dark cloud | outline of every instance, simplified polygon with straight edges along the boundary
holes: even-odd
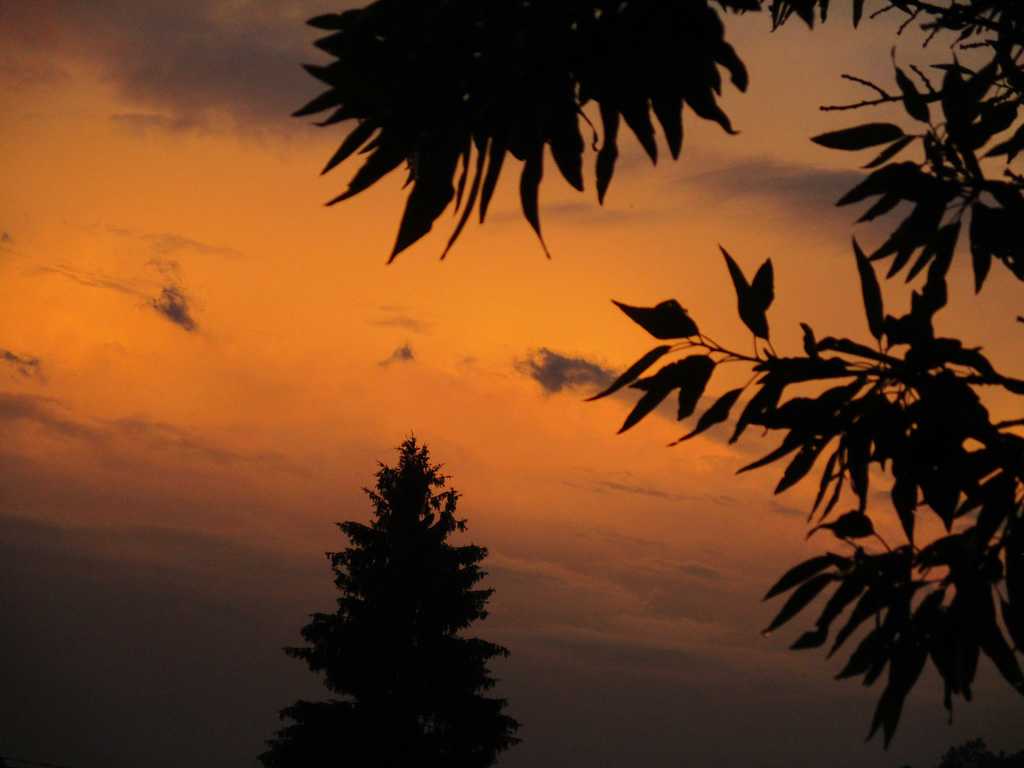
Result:
[[[379,366],[386,367],[397,362],[414,362],[415,360],[413,352],[408,342],[397,349],[387,358],[379,362]]]
[[[197,325],[191,314],[190,305],[190,298],[176,285],[163,286],[160,296],[150,300],[151,306],[156,312],[188,332],[192,332],[197,329]]]
[[[38,358],[30,355],[20,354],[16,354],[8,350],[0,348],[0,362],[10,365],[23,377],[38,377],[40,372],[41,362]]]
[[[57,436],[78,439],[93,439],[96,435],[96,431],[70,416],[67,406],[62,402],[53,398],[28,395],[0,393],[0,424],[8,425],[20,422],[32,423]]]
[[[557,393],[565,389],[583,389],[596,391],[608,385],[614,379],[615,372],[581,356],[563,355],[543,347],[529,352],[527,358],[513,362],[516,370],[529,376],[539,383],[546,392]]]
[[[69,56],[99,63],[104,73],[128,98],[149,108],[124,122],[135,129],[166,128],[175,129],[214,123],[220,115],[228,115],[237,127],[250,130],[302,126],[287,117],[319,92],[319,86],[300,66],[302,62],[322,60],[311,44],[318,34],[303,22],[325,10],[339,11],[356,3],[337,2],[327,9],[317,0],[244,0],[197,0],[185,3],[156,0],[51,0],[42,11],[33,3],[15,3],[5,10],[6,38],[43,61]]]

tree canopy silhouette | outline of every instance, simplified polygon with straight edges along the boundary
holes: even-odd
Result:
[[[1019,402],[1024,382],[999,372],[979,349],[936,334],[932,319],[948,303],[947,278],[954,256],[969,251],[976,292],[981,290],[995,260],[1008,268],[1003,277],[1024,279],[1024,178],[1019,171],[1024,129],[1018,117],[1024,98],[1024,4],[1016,0],[850,0],[854,28],[867,15],[894,14],[927,30],[931,48],[948,45],[949,56],[928,68],[894,66],[892,85],[849,76],[869,89],[869,98],[836,109],[889,105],[897,122],[870,122],[813,138],[821,146],[847,152],[869,151],[864,179],[838,201],[839,205],[869,204],[859,221],[896,215],[890,235],[870,251],[852,243],[870,341],[818,336],[805,323],[802,352],[782,355],[771,344],[768,311],[774,300],[774,273],[769,259],[748,279],[737,260],[722,250],[737,296],[738,315],[754,337],[753,352],[737,352],[714,343],[674,298],[650,308],[616,304],[661,343],[644,355],[598,398],[628,386],[641,393],[620,431],[633,427],[672,394],[678,397],[680,421],[702,412],[680,442],[728,420],[742,398],[732,442],[752,425],[782,436],[779,446],[741,471],[788,459],[775,492],[783,492],[818,468],[821,473],[809,523],[839,541],[841,550],[812,558],[788,571],[765,597],[790,594],[766,633],[784,625],[823,593],[829,595],[813,627],[799,636],[793,648],[822,647],[832,638],[830,654],[858,638],[840,677],[887,678],[870,728],[890,742],[904,702],[929,658],[944,680],[947,709],[956,694],[969,700],[980,653],[986,654],[1012,688],[1024,695],[1024,608],[1024,419],[992,417],[979,393],[1001,390],[1007,402]],[[309,70],[330,88],[297,114],[333,110],[325,124],[353,118],[357,123],[325,170],[362,148],[365,159],[341,200],[359,193],[405,161],[411,187],[392,257],[422,236],[450,204],[463,211],[447,246],[457,238],[478,200],[482,220],[507,153],[522,161],[520,195],[525,216],[539,237],[538,193],[546,146],[567,182],[582,189],[584,107],[594,101],[603,136],[592,129],[598,198],[602,199],[613,176],[621,118],[653,161],[658,158],[652,112],[674,157],[681,151],[683,107],[731,132],[731,124],[716,102],[723,70],[741,91],[748,77],[710,0],[378,0],[364,9],[314,18],[310,23],[332,33],[317,44],[337,60]],[[826,19],[830,0],[716,0],[723,12],[768,9],[774,27],[796,16],[810,25]],[[906,313],[886,313],[875,269],[887,259],[887,276],[917,280]],[[701,408],[713,372],[726,364],[750,367],[750,381]],[[940,520],[946,534],[923,542],[916,521],[926,513]],[[884,540],[876,523],[892,514],[901,540]],[[649,368],[671,355],[681,355],[647,376]]]
[[[267,768],[307,768],[311,765],[418,766],[425,768],[484,768],[493,764],[498,754],[519,741],[513,735],[520,725],[504,713],[505,701],[483,695],[496,683],[486,666],[491,659],[509,655],[505,647],[459,634],[486,614],[485,605],[493,590],[476,588],[485,573],[479,568],[487,549],[472,545],[454,546],[447,541],[452,533],[465,530],[465,521],[454,517],[458,492],[445,486],[447,478],[429,460],[428,449],[411,438],[402,443],[397,467],[380,464],[375,490],[366,490],[375,511],[371,525],[350,521],[337,524],[351,544],[343,551],[328,553],[340,596],[334,614],[316,613],[302,632],[306,646],[285,649],[289,655],[304,660],[312,671],[323,674],[327,689],[346,698],[321,702],[300,701],[281,712],[282,719],[292,721],[278,732],[260,759]]]

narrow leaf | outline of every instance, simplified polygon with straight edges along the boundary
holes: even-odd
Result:
[[[918,137],[912,136],[905,136],[891,144],[883,150],[870,162],[863,167],[866,169],[874,168],[881,165],[895,156],[913,142]]]
[[[769,308],[774,298],[773,277],[773,270],[771,260],[767,259],[758,270],[751,284],[752,302],[763,312]]]
[[[821,555],[809,559],[792,568],[783,575],[771,588],[762,600],[767,600],[800,584],[819,573],[830,565],[836,564],[836,555]]]
[[[857,266],[861,283],[863,300],[870,331],[874,338],[880,340],[884,330],[884,312],[880,287],[872,266],[854,237],[853,244]]]
[[[904,107],[909,115],[920,122],[928,123],[930,119],[928,106],[924,98],[918,91],[913,82],[901,69],[896,67],[896,81],[903,95]]]
[[[344,99],[340,90],[336,88],[332,88],[312,100],[298,110],[292,113],[292,117],[300,117],[326,110],[337,106],[341,104]]]
[[[853,151],[891,142],[901,138],[906,134],[898,126],[888,123],[870,123],[838,131],[822,134],[811,139],[815,143],[828,148]]]
[[[824,446],[824,443],[804,445],[787,467],[774,492],[776,494],[781,493],[802,479],[810,470]]]
[[[617,134],[619,122],[619,112],[602,101],[601,106],[601,114],[604,132],[603,142],[596,160],[596,166],[597,188],[599,203],[602,204],[613,173],[616,160],[618,156],[617,141]]]
[[[827,586],[835,581],[835,575],[826,573],[812,577],[795,590],[777,615],[762,633],[766,635],[770,633],[787,622],[803,609]]]
[[[680,361],[678,371],[682,379],[678,398],[679,404],[677,420],[682,420],[688,417],[693,413],[700,398],[703,393],[715,367],[715,361],[708,355],[692,355]]]
[[[624,387],[633,381],[651,365],[672,349],[670,345],[663,345],[648,352],[625,371],[611,386],[586,400],[591,401],[602,398]]]
[[[662,94],[651,97],[651,105],[654,113],[661,125],[673,159],[678,159],[682,144],[683,138],[682,111],[683,105],[682,97],[677,95]]]
[[[727,419],[731,409],[744,389],[738,388],[728,392],[720,397],[700,418],[694,430],[670,445],[675,445],[696,435],[719,423],[723,422]]]
[[[506,150],[506,137],[496,135],[491,140],[488,157],[488,165],[481,192],[480,211],[480,222],[483,224],[488,207],[499,177]]]
[[[463,229],[469,218],[471,213],[479,191],[486,155],[485,148],[478,147],[476,168],[468,197],[464,209],[455,229],[449,239],[445,249],[441,255],[441,259],[444,259]]]
[[[377,128],[376,124],[370,121],[361,121],[348,135],[323,169],[321,175],[326,173],[346,159],[369,139]]]
[[[543,239],[541,232],[538,208],[538,192],[543,173],[543,144],[538,144],[530,149],[526,159],[520,179],[520,195],[523,213],[537,236],[546,255],[550,258],[550,254]]]
[[[620,434],[633,426],[658,406],[672,390],[682,386],[685,382],[688,369],[683,360],[665,366],[652,376],[634,382],[631,387],[645,391],[644,395],[633,409],[620,429]]]
[[[457,159],[435,158],[434,162],[422,164],[420,177],[415,181],[407,203],[393,250],[389,262],[395,258],[398,254],[430,231],[433,223],[443,212],[454,196],[455,191],[451,181]]]
[[[768,339],[769,331],[763,303],[766,299],[770,304],[771,298],[771,272],[770,261],[763,265],[758,274],[763,274],[760,290],[762,295],[757,296],[743,274],[736,262],[724,248],[719,246],[725,258],[736,291],[740,318],[756,337]],[[768,291],[764,291],[766,282]]]

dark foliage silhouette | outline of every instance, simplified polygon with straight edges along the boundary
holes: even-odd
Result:
[[[620,0],[498,0],[482,3],[471,0],[378,0],[364,8],[316,17],[308,23],[331,33],[315,44],[336,59],[326,66],[307,66],[307,70],[330,88],[295,114],[299,116],[331,111],[323,125],[354,119],[358,122],[325,167],[324,173],[361,149],[366,158],[347,188],[330,205],[359,193],[405,162],[408,167],[410,192],[391,258],[427,233],[452,200],[463,212],[447,245],[450,249],[476,205],[483,221],[507,153],[524,163],[519,182],[523,213],[539,237],[538,189],[543,173],[544,149],[548,147],[562,176],[576,189],[583,189],[582,157],[585,147],[581,107],[592,100],[599,105],[604,138],[596,159],[597,193],[602,200],[615,168],[619,122],[624,121],[654,162],[658,154],[651,112],[661,125],[673,157],[679,156],[683,136],[682,105],[732,131],[729,119],[715,101],[723,86],[718,67],[724,68],[737,88],[746,89],[747,72],[724,36],[720,19],[705,1]],[[728,10],[757,10],[759,0],[717,0]]]
[[[509,652],[501,646],[459,634],[486,614],[485,605],[493,590],[475,588],[485,574],[478,565],[487,556],[484,547],[448,544],[449,535],[465,529],[465,521],[455,518],[457,492],[444,486],[447,479],[429,460],[428,450],[411,438],[402,443],[397,467],[380,466],[375,490],[366,490],[375,511],[371,525],[351,521],[337,524],[351,543],[345,550],[328,554],[341,595],[336,613],[315,615],[302,632],[306,646],[285,649],[288,654],[306,662],[312,671],[323,674],[327,689],[346,698],[321,702],[300,701],[281,712],[282,719],[292,721],[278,732],[260,759],[267,768],[291,768],[335,764],[358,766],[422,766],[426,768],[484,768],[493,764],[498,754],[516,743],[517,721],[502,713],[506,702],[483,694],[495,684],[486,663]]]
[[[748,279],[738,262],[722,249],[736,293],[739,318],[755,337],[752,353],[736,352],[712,341],[674,298],[653,307],[617,306],[663,344],[647,352],[597,398],[628,386],[642,393],[621,429],[632,428],[670,395],[677,395],[679,421],[695,415],[714,372],[725,364],[749,366],[752,378],[703,409],[683,441],[729,419],[738,406],[733,441],[751,425],[782,436],[780,446],[741,471],[788,459],[775,492],[782,492],[816,470],[821,474],[809,522],[838,541],[841,549],[808,560],[787,572],[766,596],[790,594],[766,632],[774,631],[826,594],[818,620],[794,642],[794,648],[856,645],[839,677],[860,677],[866,685],[887,676],[870,729],[891,741],[905,699],[929,658],[944,680],[947,708],[956,694],[969,700],[980,654],[988,656],[1012,688],[1024,694],[1020,657],[1024,649],[1024,419],[992,417],[980,395],[1001,392],[1003,404],[1024,396],[1024,381],[999,373],[979,349],[934,332],[933,317],[948,303],[947,275],[958,252],[969,251],[976,292],[981,290],[996,260],[1007,268],[1001,279],[1024,279],[1024,177],[1016,170],[1024,145],[1024,127],[1018,117],[1024,97],[1024,4],[1016,0],[851,0],[852,22],[885,13],[928,30],[930,47],[948,54],[928,69],[894,66],[892,86],[849,76],[869,89],[870,98],[832,110],[891,106],[894,122],[871,122],[815,137],[819,145],[847,152],[870,150],[864,179],[838,201],[839,205],[869,204],[859,222],[895,215],[891,234],[869,252],[852,243],[871,342],[817,336],[805,323],[802,354],[781,355],[771,343],[768,310],[774,299],[774,273],[769,259]],[[366,188],[405,161],[412,189],[392,257],[424,234],[453,200],[463,213],[448,244],[456,239],[478,199],[482,219],[507,152],[524,162],[519,191],[526,219],[540,236],[537,196],[546,146],[569,184],[582,188],[584,106],[595,101],[603,136],[593,127],[598,198],[602,200],[613,174],[620,117],[654,161],[658,155],[650,113],[659,121],[673,157],[681,150],[683,106],[731,131],[729,120],[716,103],[722,69],[742,91],[747,77],[709,0],[500,0],[494,3],[377,1],[365,9],[312,20],[333,33],[318,44],[338,61],[311,71],[331,88],[298,114],[335,109],[326,122],[358,121],[327,169],[362,147],[367,157],[340,201]],[[827,19],[829,0],[718,0],[722,11],[769,10],[773,27],[797,16],[809,25]],[[907,313],[886,313],[874,267],[888,262],[887,275],[914,281]],[[946,535],[922,542],[920,516],[935,515]],[[876,524],[891,513],[901,540],[884,540]],[[680,356],[645,377],[647,370],[669,356]]]
[[[1003,752],[997,754],[990,751],[982,739],[973,739],[957,747],[951,747],[944,755],[936,768],[1024,768],[1024,750],[1008,755]]]
[[[817,556],[789,570],[765,597],[790,593],[766,634],[788,622],[821,594],[831,591],[813,628],[798,636],[793,648],[817,648],[831,640],[830,656],[856,635],[858,642],[838,678],[860,677],[867,686],[888,675],[870,728],[891,741],[905,699],[929,658],[945,681],[945,706],[951,710],[954,694],[970,700],[979,654],[985,653],[1012,688],[1024,695],[1020,658],[1024,645],[1024,442],[1021,419],[993,419],[980,396],[1001,389],[1010,403],[1024,395],[1024,381],[1000,374],[979,349],[934,333],[933,318],[947,303],[947,276],[962,231],[966,231],[976,290],[981,290],[994,259],[1005,264],[1013,278],[1024,278],[1024,179],[1010,167],[1024,147],[1024,127],[1015,127],[1024,92],[1022,5],[978,2],[943,8],[929,3],[892,3],[933,30],[951,32],[979,63],[971,69],[955,60],[935,66],[938,78],[913,69],[917,82],[896,67],[894,92],[863,80],[877,96],[853,107],[898,102],[920,129],[908,133],[896,124],[873,122],[815,137],[820,145],[846,151],[874,149],[878,154],[865,165],[872,172],[838,202],[840,206],[875,199],[860,221],[874,219],[903,204],[904,219],[870,255],[852,242],[872,345],[846,338],[818,338],[806,323],[802,355],[781,356],[770,343],[767,311],[774,297],[771,261],[765,262],[749,283],[735,260],[722,249],[737,294],[739,317],[755,337],[753,355],[726,349],[702,334],[677,301],[649,309],[619,306],[657,339],[679,339],[648,352],[599,397],[628,385],[643,393],[621,429],[629,429],[678,389],[680,421],[692,414],[714,370],[723,363],[747,365],[753,374],[747,386],[724,394],[708,407],[679,443],[725,420],[748,389],[753,392],[739,413],[731,442],[752,425],[783,436],[779,446],[741,471],[788,459],[775,493],[780,493],[820,467],[819,489],[808,521],[845,544],[843,551]],[[912,293],[907,314],[886,314],[873,263],[890,258],[887,277],[905,270],[907,282],[923,274],[923,285]],[[873,495],[886,490],[903,540],[888,542],[875,529],[885,512]],[[922,513],[938,516],[947,535],[925,542],[916,535],[915,522]],[[671,351],[687,355],[642,378],[647,369]],[[922,160],[894,161],[896,155],[918,146]],[[853,508],[835,516],[845,502]]]

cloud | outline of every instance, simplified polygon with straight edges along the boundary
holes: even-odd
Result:
[[[182,132],[202,127],[204,123],[193,116],[181,115],[173,117],[156,113],[115,113],[108,118],[117,126],[136,136],[144,136],[148,131],[155,130],[167,132]]]
[[[62,275],[82,286],[107,289],[126,294],[133,295],[145,298],[145,294],[130,281],[106,275],[100,272],[90,272],[62,264],[51,266],[42,266],[31,270],[30,274],[57,274]]]
[[[586,471],[580,481],[564,480],[564,484],[572,487],[585,489],[597,494],[612,493],[622,493],[672,501],[699,502],[703,504],[716,504],[724,506],[734,506],[738,503],[735,498],[724,494],[713,494],[709,493],[691,494],[669,492],[655,486],[634,482],[624,482],[606,478],[591,471]],[[631,472],[620,473],[627,477],[631,476]]]
[[[601,389],[613,380],[615,372],[581,356],[563,355],[543,347],[539,349],[530,350],[526,359],[514,361],[515,369],[537,381],[547,393],[558,393],[565,389]]]
[[[5,349],[0,348],[0,362],[8,364],[23,377],[38,377],[40,371],[41,363],[39,359],[29,355],[19,355]]]
[[[39,86],[48,87],[71,84],[73,79],[70,73],[52,63],[42,59],[31,61],[20,60],[15,56],[9,54],[0,59],[0,87],[13,90],[23,90]]]
[[[181,269],[178,261],[171,259],[165,259],[161,257],[154,257],[146,262],[146,266],[152,266],[157,269],[160,273],[170,278],[176,279],[180,277]]]
[[[279,454],[267,451],[245,454],[217,446],[174,424],[140,418],[124,418],[105,420],[91,420],[76,415],[67,403],[59,399],[33,395],[0,393],[0,424],[5,428],[15,424],[31,424],[50,437],[69,438],[92,446],[105,453],[115,453],[128,446],[133,452],[140,448],[148,449],[158,453],[174,453],[184,456],[201,458],[203,464],[227,466],[242,462],[260,462],[295,471]]]
[[[165,277],[158,293],[155,297],[141,280],[116,277],[99,272],[92,272],[61,264],[34,268],[30,274],[59,274],[85,287],[106,289],[138,298],[142,306],[154,310],[162,317],[189,332],[194,332],[199,328],[192,311],[193,299],[180,284],[180,266],[176,260],[154,257],[144,264],[153,267]]]
[[[40,60],[83,59],[100,65],[106,77],[129,99],[148,108],[124,122],[138,131],[153,128],[176,130],[214,124],[220,116],[227,116],[236,127],[248,130],[300,125],[288,116],[320,91],[318,84],[299,67],[305,61],[320,59],[311,44],[318,34],[305,25],[305,20],[324,11],[318,0],[197,0],[185,3],[150,0],[54,0],[45,11],[34,7],[37,3],[14,3],[5,13],[6,38]],[[357,4],[342,2],[335,12]]]
[[[608,489],[614,491],[647,496],[656,498],[682,500],[690,500],[696,498],[688,495],[668,493],[656,488],[629,485],[609,480],[595,481],[594,484],[598,489]]]
[[[417,333],[427,333],[431,327],[429,323],[412,316],[404,307],[396,306],[382,306],[378,309],[384,316],[369,322],[373,325],[383,327],[399,327]]]
[[[681,182],[699,186],[713,197],[711,203],[734,197],[749,197],[765,198],[801,214],[804,219],[808,209],[833,210],[838,199],[864,177],[858,171],[822,169],[794,163],[781,162],[768,158],[745,159],[734,165],[685,177]]]
[[[415,360],[410,344],[407,341],[404,345],[398,348],[387,358],[379,362],[379,366],[386,367],[397,362],[414,362]]]
[[[142,241],[158,254],[165,255],[183,251],[188,251],[205,255],[220,255],[234,257],[244,257],[243,253],[231,247],[214,245],[172,233],[160,232],[149,232],[141,229],[130,227],[116,227],[110,226],[106,229],[116,235]],[[160,263],[160,259],[156,257],[149,263]]]
[[[49,432],[62,437],[87,440],[95,437],[96,431],[70,416],[67,407],[63,402],[52,398],[38,396],[0,393],[0,423],[7,425],[22,422],[29,422],[41,427]]]
[[[197,325],[190,311],[190,298],[176,285],[163,286],[160,297],[150,300],[151,307],[158,313],[188,332],[192,332],[197,329]]]

